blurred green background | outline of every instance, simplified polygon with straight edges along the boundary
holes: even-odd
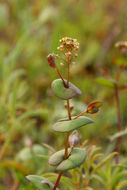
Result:
[[[96,82],[96,78],[105,74],[107,68],[112,77],[115,77],[117,69],[111,62],[111,57],[119,54],[118,50],[114,48],[114,44],[118,41],[126,40],[127,36],[127,1],[111,0],[56,0],[0,0],[0,150],[6,143],[6,149],[0,163],[0,190],[11,189],[11,190],[20,189],[35,189],[30,184],[29,186],[23,176],[27,173],[36,173],[41,174],[49,169],[46,159],[42,164],[41,158],[31,158],[25,161],[20,154],[25,148],[25,154],[28,154],[26,148],[32,144],[40,147],[41,143],[46,143],[58,150],[63,147],[64,141],[64,135],[52,131],[51,126],[58,118],[62,118],[66,116],[66,110],[64,107],[64,102],[56,98],[51,91],[51,82],[58,77],[57,73],[49,66],[46,57],[51,52],[58,53],[57,48],[60,39],[65,36],[76,38],[80,44],[77,61],[71,68],[71,81],[82,90],[82,96],[72,100],[75,106],[72,114],[77,114],[84,110],[86,105],[92,101],[97,100],[103,100],[104,104],[100,112],[92,116],[95,123],[87,127],[79,130],[82,135],[82,140],[88,139],[90,144],[95,144],[101,147],[106,154],[113,150],[114,144],[109,142],[108,137],[116,132],[117,121],[114,94],[112,89],[101,86]],[[126,127],[127,119],[127,91],[123,89],[120,93],[122,120],[122,128]],[[16,169],[13,164],[18,160],[22,160],[21,162],[26,169],[26,173]],[[125,157],[127,154],[126,142],[126,137],[122,139],[121,156]],[[120,81],[127,84],[127,70],[124,68]],[[61,67],[58,61],[58,66],[62,74],[66,77],[66,67]],[[11,165],[9,161],[14,161]],[[46,153],[47,149],[42,150]],[[14,185],[17,185],[15,189]]]

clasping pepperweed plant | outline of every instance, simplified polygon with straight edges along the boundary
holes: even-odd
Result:
[[[125,131],[121,131],[122,129],[121,115],[120,102],[120,90],[122,90],[127,89],[127,84],[122,84],[120,83],[120,79],[123,69],[127,67],[127,43],[126,41],[124,42],[117,42],[115,45],[115,47],[119,49],[119,54],[116,56],[112,58],[111,62],[116,66],[116,70],[114,69],[116,71],[115,76],[115,78],[111,77],[113,76],[108,76],[108,78],[102,78],[102,77],[97,79],[97,82],[101,84],[102,85],[112,88],[113,88],[114,92],[114,97],[116,102],[117,116],[117,127],[118,133],[113,136],[113,138],[111,137],[110,139],[117,139],[116,144],[115,151],[118,152],[118,153],[115,160],[116,164],[120,163],[119,162],[120,149],[122,136],[123,135],[125,134]]]
[[[70,81],[70,69],[72,61],[77,57],[77,52],[79,48],[79,44],[76,39],[68,38],[70,37],[65,37],[60,40],[60,44],[61,44],[58,48],[59,52],[60,50],[62,54],[62,56],[54,54],[49,54],[47,57],[50,67],[54,68],[58,74],[60,78],[53,81],[51,86],[54,93],[57,97],[61,99],[66,101],[66,106],[68,114],[68,118],[65,118],[58,121],[51,127],[54,131],[63,133],[65,136],[65,145],[64,149],[57,152],[50,156],[49,161],[48,161],[50,165],[55,166],[57,171],[59,171],[58,176],[54,185],[46,179],[42,179],[43,183],[43,184],[47,185],[45,186],[45,190],[48,186],[53,188],[53,190],[56,190],[59,184],[61,177],[65,171],[67,171],[71,169],[74,169],[79,166],[85,161],[87,154],[87,153],[85,148],[78,148],[75,146],[79,143],[80,139],[79,135],[77,130],[81,127],[85,126],[85,125],[93,123],[93,120],[83,115],[88,113],[93,114],[97,112],[102,105],[102,101],[96,101],[89,104],[84,112],[72,117],[71,112],[70,99],[71,99],[82,94],[80,90],[73,84]],[[67,79],[66,81],[60,73],[56,63],[56,58],[62,60],[67,66]],[[36,180],[31,177],[33,176],[28,176],[28,180],[29,178],[35,184]],[[80,188],[76,187],[77,190]]]

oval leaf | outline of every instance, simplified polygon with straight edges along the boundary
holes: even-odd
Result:
[[[116,84],[118,88],[121,89],[126,89],[127,88],[127,84],[120,84],[115,81],[116,80],[111,79],[107,79],[100,77],[101,78],[97,78],[96,81],[98,83],[104,86],[110,87],[111,88],[115,88]]]
[[[69,158],[65,160],[64,159],[65,150],[62,150],[57,152],[50,157],[49,162],[50,165],[57,166],[57,168],[55,169],[62,171],[69,170],[77,167],[81,165],[84,161],[86,157],[86,150],[84,149],[78,148],[74,148]],[[68,154],[70,151],[70,147],[68,150]]]
[[[87,117],[83,116],[80,117],[74,120],[62,121],[60,121],[56,123],[52,126],[53,130],[60,132],[68,132],[79,128],[83,126],[88,124],[93,123],[93,120]]]
[[[114,88],[115,81],[111,80],[112,79],[107,79],[100,77],[101,78],[97,78],[96,81],[98,83],[104,86],[105,86],[109,87]]]
[[[122,67],[127,67],[127,55],[122,55],[124,56],[119,56],[114,58],[112,61],[114,64]]]
[[[57,79],[53,81],[51,86],[53,91],[56,96],[60,98],[65,100],[70,99],[78,95],[79,95],[83,94],[81,92],[76,86],[69,82],[69,88],[66,88],[64,85],[62,80],[61,79]],[[67,82],[67,80],[63,80],[65,81],[66,84]]]
[[[18,155],[18,159],[22,160],[23,161],[29,161],[35,158],[35,155],[42,154],[40,155],[45,155],[46,151],[47,150],[43,147],[37,144],[34,144],[32,148],[28,147],[26,147],[20,151]]]
[[[40,176],[34,175],[30,175],[25,177],[32,182],[37,189],[38,187],[38,190],[52,190],[54,186],[54,184],[50,182],[45,178]],[[59,190],[58,187],[57,190]]]

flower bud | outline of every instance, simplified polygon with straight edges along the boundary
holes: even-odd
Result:
[[[63,66],[65,65],[61,62],[60,65]]]
[[[78,133],[76,129],[75,131],[73,131],[69,137],[69,141],[70,147],[74,147],[80,142],[80,138]]]
[[[64,50],[64,46],[62,45],[58,47],[57,50],[63,51]]]
[[[47,57],[47,61],[48,59],[49,65],[53,68],[57,67],[56,66],[55,58],[54,54],[49,54]]]
[[[78,56],[78,54],[76,53],[74,55],[76,59]]]
[[[65,53],[66,58],[67,57],[71,57],[72,55],[73,54],[69,51],[70,52]]]

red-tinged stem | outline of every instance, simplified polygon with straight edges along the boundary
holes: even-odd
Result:
[[[67,159],[68,155],[68,151],[69,141],[69,137],[70,133],[68,132],[66,136],[65,151],[65,153],[64,158]]]
[[[58,185],[63,172],[61,171],[60,170],[58,177],[54,186],[53,190],[57,190],[56,189]]]
[[[122,69],[123,68],[119,67],[116,78],[117,83],[118,82],[120,78],[120,76]]]
[[[65,87],[67,87],[67,86],[64,80],[57,67],[55,67],[58,74],[63,82]]]
[[[77,116],[74,118],[72,119],[74,120],[78,118],[88,112],[86,111],[82,113],[81,113]]]
[[[65,149],[65,153],[64,158],[67,159],[68,155],[68,151],[69,141],[69,137],[70,133],[68,132],[66,136],[66,140]],[[67,58],[68,72],[67,83],[67,87],[69,87],[70,73],[70,64],[69,57]],[[67,107],[68,115],[68,119],[71,120],[71,112],[69,98],[67,101]]]
[[[69,158],[74,148],[74,146],[72,146],[70,151],[67,157],[68,158]]]
[[[69,120],[71,120],[71,112],[69,99],[67,100],[67,104],[68,116]]]
[[[11,189],[9,190],[17,190],[19,186],[19,182],[17,181],[15,181]]]
[[[69,87],[70,73],[70,68],[69,70],[70,66],[69,58],[67,58],[68,69],[68,73],[67,84],[65,82],[58,70],[56,67],[56,69],[60,77],[64,83],[65,87],[69,88],[67,87]],[[69,137],[70,133],[68,132],[66,136],[65,151],[65,153],[64,158],[67,159],[68,157],[68,151],[69,141]],[[57,190],[56,189],[59,184],[61,177],[63,173],[62,170],[59,174],[55,184],[53,190]],[[71,119],[71,112],[69,99],[68,98],[67,103],[68,117],[70,121]]]
[[[115,96],[116,100],[117,112],[117,120],[118,124],[117,127],[119,133],[121,130],[121,116],[120,107],[119,92],[118,86],[116,84],[115,89]],[[119,162],[120,147],[121,142],[121,138],[120,136],[117,140],[116,148],[116,152],[118,152],[118,155],[116,155],[116,158],[115,161],[117,165]]]
[[[77,183],[74,185],[76,186],[76,190],[81,190],[79,188],[79,184]]]
[[[70,65],[69,56],[67,59],[68,72],[66,73],[68,73],[67,78],[67,87],[69,88],[70,75]]]

